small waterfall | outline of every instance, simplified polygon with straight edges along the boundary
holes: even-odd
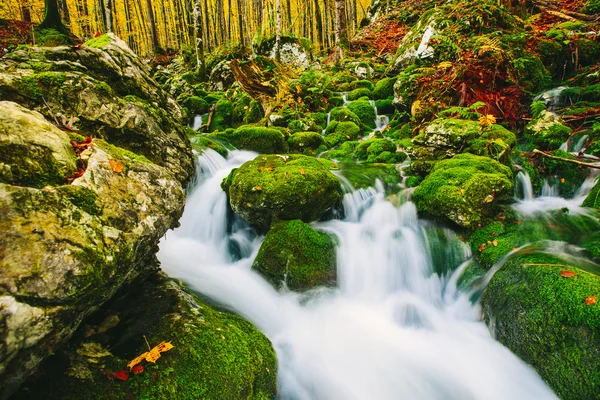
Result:
[[[203,120],[206,114],[202,115],[196,115],[193,119],[191,126],[191,128],[195,131],[197,131],[203,124]]]
[[[338,241],[337,259],[339,288],[334,290],[316,290],[300,295],[284,291],[278,292],[250,269],[261,242],[245,224],[234,224],[230,233],[222,227],[227,225],[226,198],[220,190],[220,181],[233,168],[252,157],[252,153],[232,152],[228,160],[215,160],[216,154],[206,152],[197,185],[189,197],[180,228],[168,233],[161,242],[158,256],[164,270],[172,277],[182,280],[193,289],[247,318],[269,337],[277,353],[279,398],[287,400],[442,399],[557,399],[551,391],[533,370],[492,338],[487,328],[480,320],[480,306],[470,303],[469,296],[456,288],[457,274],[465,268],[469,251],[453,233],[420,221],[413,203],[407,202],[398,207],[385,200],[381,188],[353,191],[344,196],[346,219],[313,224],[316,229],[334,234]],[[240,235],[245,237],[248,250],[239,258],[231,257],[224,243]],[[438,274],[440,257],[452,265]]]
[[[548,111],[552,111],[562,104],[562,100],[561,96],[562,92],[568,87],[561,86],[544,92],[535,97],[533,101],[544,101],[548,110]]]
[[[517,187],[520,187],[522,191],[522,199],[525,201],[530,201],[534,200],[534,196],[532,183],[527,171],[520,171],[516,176]]]

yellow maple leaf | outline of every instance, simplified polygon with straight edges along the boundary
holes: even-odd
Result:
[[[165,352],[170,350],[175,347],[169,342],[162,342],[153,348],[137,357],[126,365],[131,369],[136,365],[140,363],[141,361],[146,360],[147,362],[156,363],[156,360],[161,357],[160,353]]]
[[[482,116],[479,120],[479,125],[482,127],[488,127],[496,123],[496,119],[493,115],[489,114]]]

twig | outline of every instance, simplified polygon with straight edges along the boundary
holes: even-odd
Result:
[[[550,155],[544,152],[537,149],[534,149],[533,153],[538,154],[544,157],[575,164],[587,167],[596,169],[600,169],[600,165],[599,164],[595,164],[587,163],[575,160],[558,157]]]
[[[56,125],[59,127],[63,127],[62,126],[61,122],[60,124],[56,116],[43,96],[42,99],[44,103],[48,109],[54,120]]]

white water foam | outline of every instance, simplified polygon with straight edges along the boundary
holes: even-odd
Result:
[[[410,202],[397,207],[386,201],[381,190],[362,190],[345,195],[346,219],[314,224],[317,229],[335,234],[338,239],[338,289],[317,289],[302,295],[284,291],[278,292],[250,268],[261,242],[246,225],[238,224],[227,233],[226,195],[219,188],[220,181],[234,168],[253,155],[234,151],[227,161],[208,149],[202,158],[198,184],[189,197],[186,211],[181,221],[181,227],[168,233],[161,243],[158,255],[164,270],[172,277],[181,279],[189,286],[250,320],[272,341],[278,357],[279,398],[289,400],[486,399],[553,399],[557,398],[534,371],[491,337],[487,328],[480,320],[480,306],[470,303],[468,294],[461,293],[456,286],[458,275],[465,267],[469,252],[467,246],[438,246],[428,233],[428,225],[418,219],[414,205]],[[444,259],[457,259],[458,273],[435,274],[434,254],[441,254]],[[226,250],[233,241],[239,245],[241,241],[247,245],[239,246],[241,259],[237,260]],[[445,230],[442,238],[454,238],[451,231]]]

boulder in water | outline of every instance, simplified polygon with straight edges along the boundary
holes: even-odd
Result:
[[[316,132],[299,132],[292,135],[288,140],[290,150],[295,151],[302,153],[306,151],[313,151],[320,147],[324,142],[323,138],[321,134]]]
[[[277,360],[270,341],[247,321],[235,315],[217,310],[177,284],[160,275],[153,275],[150,279],[118,295],[84,322],[72,340],[41,365],[39,374],[27,381],[16,395],[14,399],[57,398],[77,400],[137,398],[161,399],[174,397],[184,399],[270,399],[276,396]],[[136,374],[125,367],[131,360],[148,350],[144,337],[152,347],[162,342],[169,342],[175,347],[162,354],[155,364],[142,361],[143,372]],[[129,370],[129,381],[110,380],[111,374],[121,370]]]
[[[346,107],[356,115],[357,115],[362,124],[371,129],[374,129],[376,125],[375,120],[376,114],[374,108],[369,101],[351,101]]]
[[[486,218],[492,217],[499,204],[510,199],[512,195],[513,181],[513,174],[509,168],[490,158],[468,154],[460,154],[449,160],[439,161],[433,170],[415,190],[413,200],[420,212],[437,218],[449,220],[463,227],[473,227]]]
[[[586,298],[593,295],[600,296],[600,277],[566,265],[563,260],[549,255],[536,254],[524,256],[511,260],[495,274],[484,293],[482,300],[484,318],[495,338],[526,362],[533,366],[560,398],[576,400],[583,399],[597,399],[600,392],[600,309],[597,304],[586,306]],[[563,270],[576,273],[572,278],[565,278],[560,275]]]
[[[308,223],[319,219],[329,214],[339,206],[342,196],[340,184],[337,178],[315,158],[301,155],[282,156],[278,155],[262,155],[244,164],[238,169],[233,171],[223,182],[222,187],[228,193],[231,206],[235,212],[247,221],[265,231],[275,219],[288,220],[299,219]]]
[[[315,231],[311,226],[299,220],[279,221],[272,223],[253,265],[253,269],[277,287],[284,285],[291,290],[299,291],[335,283],[336,269],[336,255],[334,241],[329,234]]]
[[[351,141],[356,140],[360,137],[361,133],[361,129],[356,123],[349,121],[340,122],[336,121],[332,121],[328,126],[325,133],[325,141],[328,146],[331,147],[341,144],[347,141]]]
[[[242,126],[234,130],[229,129],[224,132],[211,134],[209,137],[226,142],[238,149],[253,151],[260,153],[267,154],[287,153],[289,148],[284,136],[278,129],[271,128],[267,128],[260,126]]]

